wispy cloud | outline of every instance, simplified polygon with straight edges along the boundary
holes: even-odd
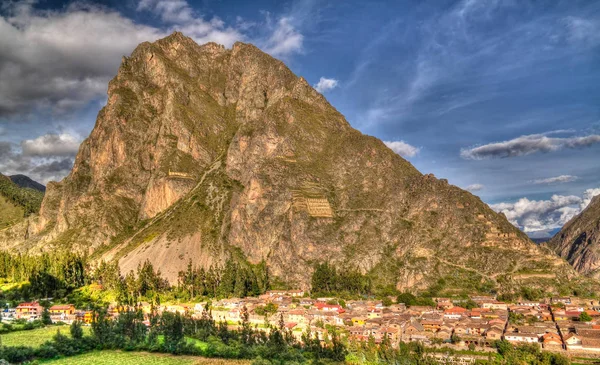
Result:
[[[318,83],[314,85],[316,91],[321,92],[319,93],[324,93],[333,89],[337,87],[338,85],[338,80],[330,78],[321,77]]]
[[[530,200],[527,198],[522,198],[514,202],[499,203],[491,205],[491,208],[498,212],[505,214],[508,220],[528,233],[539,231],[548,231],[554,229],[560,228],[572,218],[578,214],[587,207],[593,197],[600,194],[600,188],[588,189],[580,196],[571,195],[567,196],[559,195],[554,195],[548,200]]]
[[[556,151],[563,149],[572,149],[588,147],[592,145],[600,143],[600,135],[592,135],[577,137],[568,137],[564,138],[556,137],[550,137],[546,134],[529,135],[521,136],[511,140],[501,142],[491,143],[475,147],[462,149],[460,154],[463,159],[477,160],[497,158],[505,158],[529,155],[536,153],[546,153]]]
[[[466,187],[466,191],[467,190],[471,192],[474,192],[479,191],[483,189],[484,189],[484,185],[477,183],[476,184],[472,184]]]
[[[532,181],[533,184],[550,184],[565,183],[574,181],[578,179],[578,177],[577,176],[567,175],[561,175],[559,176],[541,179],[537,179]]]
[[[413,157],[417,155],[420,150],[420,148],[411,145],[403,141],[384,141],[384,144],[393,151],[403,157]]]
[[[279,19],[274,25],[267,24],[272,30],[271,35],[266,40],[261,42],[263,44],[261,48],[272,55],[278,57],[285,57],[295,53],[300,53],[303,49],[304,36],[296,28],[293,23],[294,18],[285,16]]]

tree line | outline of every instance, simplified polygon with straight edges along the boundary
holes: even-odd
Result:
[[[232,329],[224,322],[214,322],[208,305],[201,318],[194,318],[185,314],[152,311],[147,318],[148,323],[144,324],[144,315],[139,307],[125,307],[117,318],[111,319],[104,308],[95,312],[90,336],[84,336],[80,322],[74,322],[70,328],[71,338],[59,332],[52,339],[36,349],[24,346],[16,347],[0,347],[0,357],[12,363],[21,363],[27,361],[49,359],[61,356],[72,356],[94,350],[109,350],[148,351],[177,354],[198,355],[212,358],[253,359],[262,364],[272,364],[339,362],[343,361],[347,352],[338,332],[333,332],[322,342],[309,330],[303,333],[301,341],[297,341],[290,330],[285,327],[282,316],[276,324],[268,325],[268,331],[258,330],[249,323],[249,315],[246,308],[242,309],[241,321],[236,329]]]

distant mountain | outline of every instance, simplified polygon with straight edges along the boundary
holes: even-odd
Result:
[[[17,185],[23,188],[29,188],[40,191],[41,192],[45,192],[46,188],[45,186],[37,182],[25,175],[19,174],[15,175],[10,175],[9,178]]]
[[[589,205],[580,214],[573,218],[549,241],[548,246],[569,262],[578,272],[588,275],[600,278],[600,195],[593,198]]]
[[[550,240],[551,237],[546,237],[544,238],[530,238],[533,242],[537,244],[541,244]]]
[[[80,148],[72,171],[62,182],[49,184],[39,217],[33,218],[19,233],[0,240],[5,248],[35,251],[68,248],[92,253],[95,258],[116,259],[125,273],[149,259],[172,282],[177,282],[178,272],[186,269],[188,262],[208,268],[233,259],[249,268],[266,262],[271,279],[295,287],[309,287],[314,264],[327,261],[342,270],[355,269],[370,277],[375,288],[436,292],[494,291],[520,293],[520,288],[568,292],[579,276],[569,265],[546,248],[540,247],[477,197],[430,174],[425,175],[376,138],[361,134],[302,77],[297,77],[282,63],[250,44],[235,43],[231,49],[212,43],[201,45],[177,32],[165,39],[139,45],[130,57],[125,57],[116,77],[109,83],[107,105],[99,112],[95,127]]]
[[[13,226],[32,214],[39,212],[44,194],[44,193],[34,189],[21,187],[16,184],[8,177],[0,174],[0,230]]]

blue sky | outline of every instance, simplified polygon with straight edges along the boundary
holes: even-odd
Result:
[[[117,0],[98,2],[33,1],[4,3],[0,7],[0,172],[25,173],[43,182],[67,175],[79,142],[91,131],[98,111],[106,100],[106,85],[119,66],[121,56],[129,54],[140,41],[153,41],[177,29],[201,43],[212,40],[229,46],[237,40],[251,42],[283,61],[295,72],[317,87],[355,128],[386,141],[390,147],[413,163],[423,173],[432,173],[473,192],[532,236],[546,236],[579,212],[600,189],[600,1],[505,1],[483,0],[443,1],[256,1]]]

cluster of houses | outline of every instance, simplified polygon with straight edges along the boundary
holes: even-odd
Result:
[[[80,321],[88,324],[92,322],[93,315],[91,311],[77,310],[73,304],[60,305],[54,305],[48,308],[50,318],[54,323],[61,322],[69,324],[75,321]],[[23,319],[28,321],[41,320],[44,308],[39,302],[25,302],[19,304],[15,309],[7,308],[2,313],[2,320],[8,320]]]
[[[207,305],[203,303],[188,305],[164,305],[153,309],[149,303],[141,303],[142,310],[147,314],[154,310],[187,313],[197,318],[203,317],[208,307],[215,321],[224,321],[233,326],[238,325],[244,314],[248,313],[248,321],[257,328],[268,328],[267,323],[278,324],[283,320],[284,324],[298,338],[308,329],[322,339],[326,338],[331,328],[341,329],[346,336],[356,340],[381,342],[387,340],[394,346],[401,342],[419,341],[427,345],[442,344],[446,345],[491,347],[495,341],[503,339],[515,344],[526,343],[535,343],[548,350],[565,351],[600,352],[600,304],[588,301],[575,303],[569,298],[552,298],[542,301],[524,301],[514,304],[505,303],[488,296],[472,296],[469,301],[446,298],[434,298],[435,306],[407,306],[401,303],[384,306],[382,301],[347,301],[341,305],[333,298],[307,298],[301,290],[269,291],[261,297],[224,299]],[[50,306],[49,311],[51,321],[69,323],[76,321],[91,323],[93,315],[90,311],[77,310],[72,304]],[[2,316],[34,320],[40,318],[44,309],[38,302],[22,303],[13,310],[6,310]],[[120,308],[111,305],[109,315],[117,316]]]

